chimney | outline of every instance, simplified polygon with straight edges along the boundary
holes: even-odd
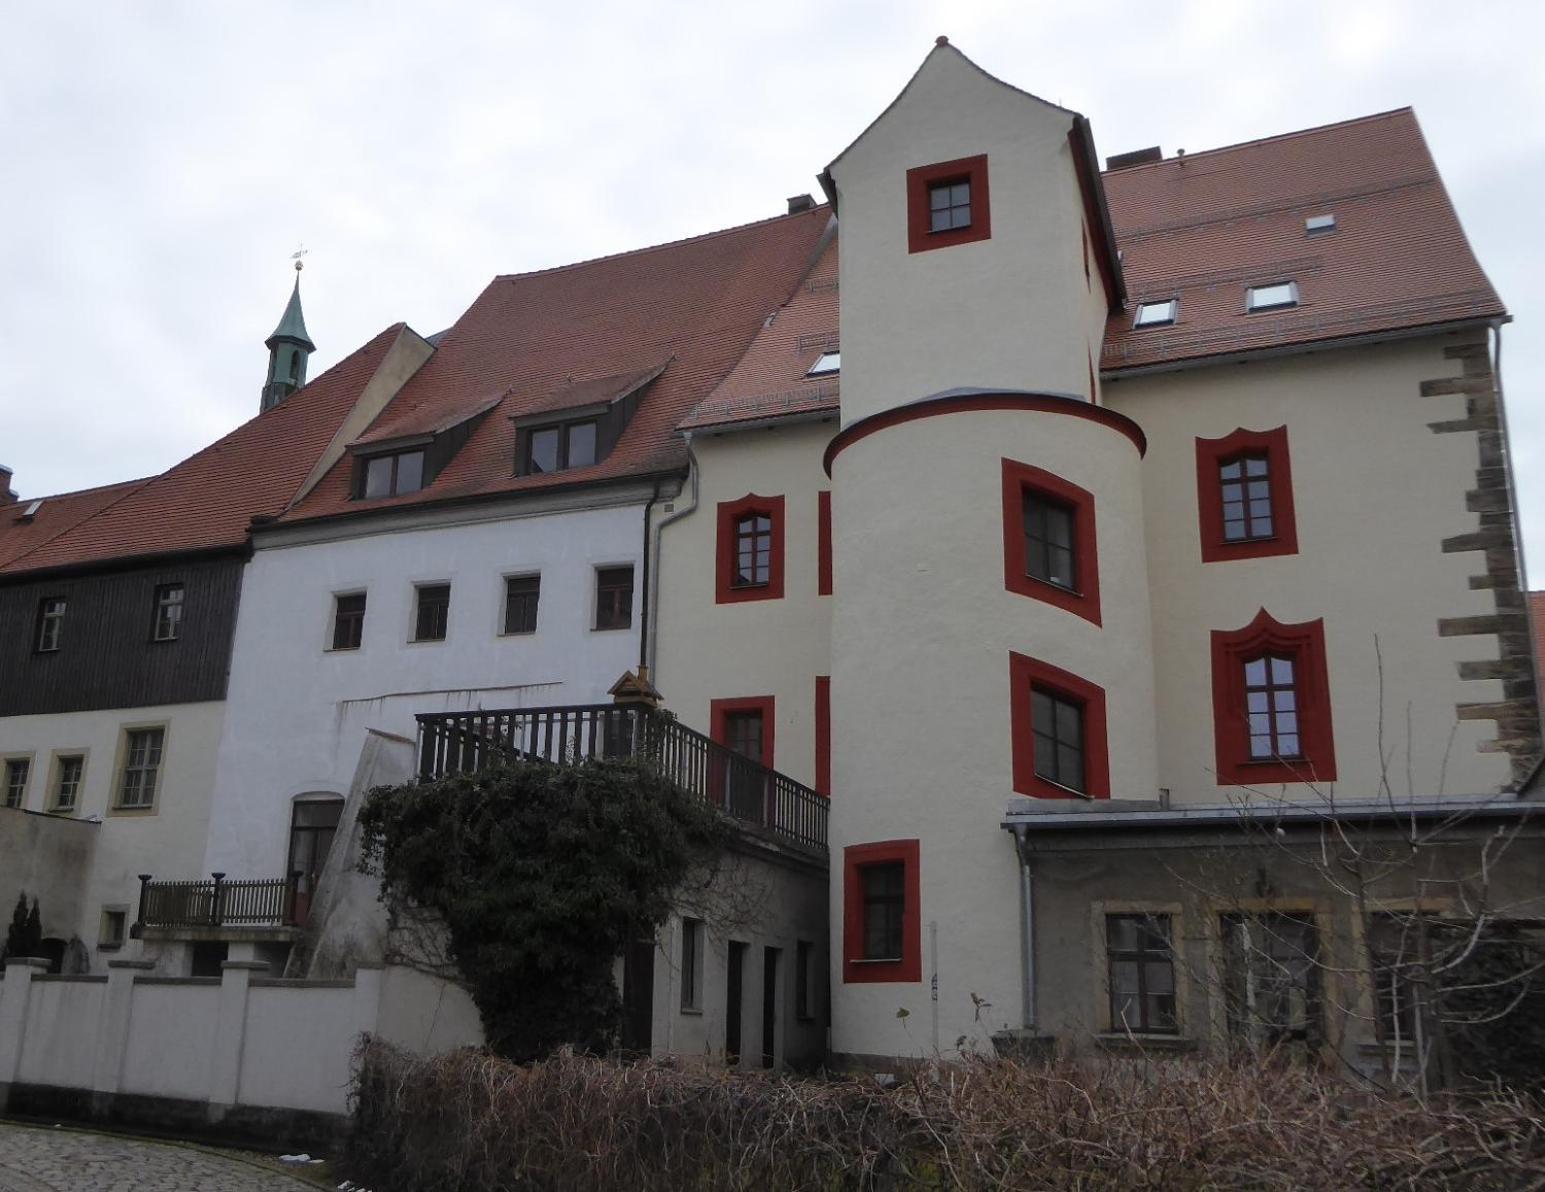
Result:
[[[13,475],[12,469],[4,465],[0,465],[0,503],[10,503],[19,500],[18,494],[10,488]]]
[[[787,212],[791,215],[811,210],[816,205],[812,196],[807,193],[787,198]]]
[[[1106,162],[1106,171],[1115,171],[1143,164],[1161,161],[1163,158],[1161,146],[1154,146],[1139,150],[1107,157]]]

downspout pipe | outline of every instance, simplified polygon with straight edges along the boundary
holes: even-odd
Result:
[[[660,497],[660,481],[654,480],[652,495],[645,508],[643,522],[643,546],[641,586],[640,635],[639,664],[642,673],[640,678],[647,678],[648,646],[651,638],[650,621],[653,605],[650,586],[653,572],[658,568],[651,568],[651,519],[653,510]],[[658,535],[654,535],[653,548],[658,550]]]
[[[690,497],[687,504],[656,523],[653,530],[653,556],[655,565],[647,581],[646,592],[648,607],[645,619],[644,639],[641,643],[641,662],[648,667],[650,675],[654,676],[657,653],[657,630],[660,563],[663,529],[696,511],[699,501],[700,467],[693,448],[691,431],[685,433],[689,464]]]
[[[1015,824],[1013,828],[1019,863],[1023,940],[1022,938],[1022,982],[1023,1026],[1026,1033],[1033,1034],[1038,1030],[1036,987],[1036,948],[1034,902],[1034,876],[1028,839],[1028,827],[1023,824]]]

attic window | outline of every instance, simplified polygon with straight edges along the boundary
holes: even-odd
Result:
[[[532,428],[525,432],[525,443],[522,474],[539,474],[589,466],[597,462],[598,454],[598,422],[592,418],[581,421]]]
[[[1255,286],[1247,288],[1247,311],[1251,312],[1292,307],[1299,305],[1299,294],[1296,282],[1289,281],[1262,286]]]
[[[1138,304],[1133,325],[1137,328],[1174,324],[1178,313],[1178,298],[1170,300],[1143,302]]]
[[[379,455],[365,459],[361,472],[359,496],[364,499],[373,499],[416,492],[424,488],[425,453],[421,448],[397,453]]]
[[[1337,225],[1335,215],[1331,213],[1307,217],[1305,221],[1306,234],[1313,235],[1327,233],[1335,230]]]
[[[808,370],[806,375],[812,377],[834,374],[840,372],[840,351],[831,351],[823,352]]]

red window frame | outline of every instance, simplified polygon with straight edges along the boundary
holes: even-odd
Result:
[[[833,591],[832,566],[832,529],[831,490],[821,490],[818,494],[818,595],[831,595]]]
[[[991,235],[987,155],[977,155],[910,169],[906,173],[909,254],[989,239]],[[932,186],[961,181],[970,182],[972,223],[967,227],[937,232],[931,231],[929,191]]]
[[[1336,760],[1323,619],[1294,624],[1280,623],[1262,608],[1248,626],[1234,631],[1211,631],[1211,645],[1216,774],[1218,785],[1250,785],[1270,783],[1330,782],[1336,780]],[[1301,757],[1294,759],[1251,759],[1244,664],[1265,654],[1291,657],[1294,663],[1295,690]]]
[[[817,676],[815,680],[815,730],[814,789],[820,794],[829,798],[831,785],[831,737],[830,676]]]
[[[921,981],[921,936],[919,843],[917,839],[903,839],[847,846],[844,850],[843,957],[843,983],[913,983]],[[863,895],[861,873],[864,866],[900,862],[904,868],[903,895],[903,951],[900,960],[872,961],[863,959]]]
[[[782,495],[767,497],[748,494],[739,500],[719,503],[717,508],[716,603],[732,603],[783,598],[784,593],[784,513],[785,499]],[[738,587],[733,586],[736,563],[736,522],[750,514],[758,514],[768,517],[771,523],[771,556],[769,562],[769,579],[766,584]]]
[[[732,713],[754,711],[761,711],[763,724],[762,757],[758,761],[767,768],[773,768],[774,761],[775,696],[768,695],[711,700],[710,708],[710,738],[728,749],[727,717]]]
[[[1009,669],[1012,752],[1012,787],[1017,793],[1036,798],[1061,799],[1109,799],[1110,791],[1106,690],[1074,674],[1027,655],[1011,652]],[[1038,777],[1035,770],[1033,720],[1031,692],[1035,687],[1066,700],[1075,701],[1083,706],[1084,792],[1078,792]]]
[[[1048,471],[1005,458],[1002,462],[1002,502],[1005,584],[1006,590],[1049,603],[1101,626],[1101,614],[1095,501],[1092,493]],[[1077,590],[1071,591],[1028,574],[1023,509],[1024,496],[1027,491],[1043,495],[1073,509],[1073,536]]]
[[[1298,546],[1287,428],[1283,426],[1260,432],[1238,429],[1221,439],[1195,439],[1199,522],[1203,563],[1297,554]],[[1242,455],[1263,455],[1267,458],[1274,534],[1270,537],[1229,542],[1224,535],[1221,466]]]

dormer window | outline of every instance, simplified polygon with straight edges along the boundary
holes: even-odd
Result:
[[[1247,289],[1247,312],[1253,312],[1294,307],[1299,304],[1298,288],[1296,282],[1288,281],[1261,286],[1252,286]]]
[[[821,354],[808,370],[806,376],[815,377],[835,374],[840,371],[840,351],[829,351]]]
[[[417,492],[424,487],[425,453],[421,448],[397,453],[379,455],[367,458],[364,462],[358,495],[366,500]]]
[[[523,474],[539,474],[589,466],[597,461],[598,423],[593,419],[571,423],[533,428],[526,432],[526,448]]]
[[[1178,310],[1178,299],[1142,302],[1138,304],[1133,325],[1136,328],[1170,325],[1176,321]]]

